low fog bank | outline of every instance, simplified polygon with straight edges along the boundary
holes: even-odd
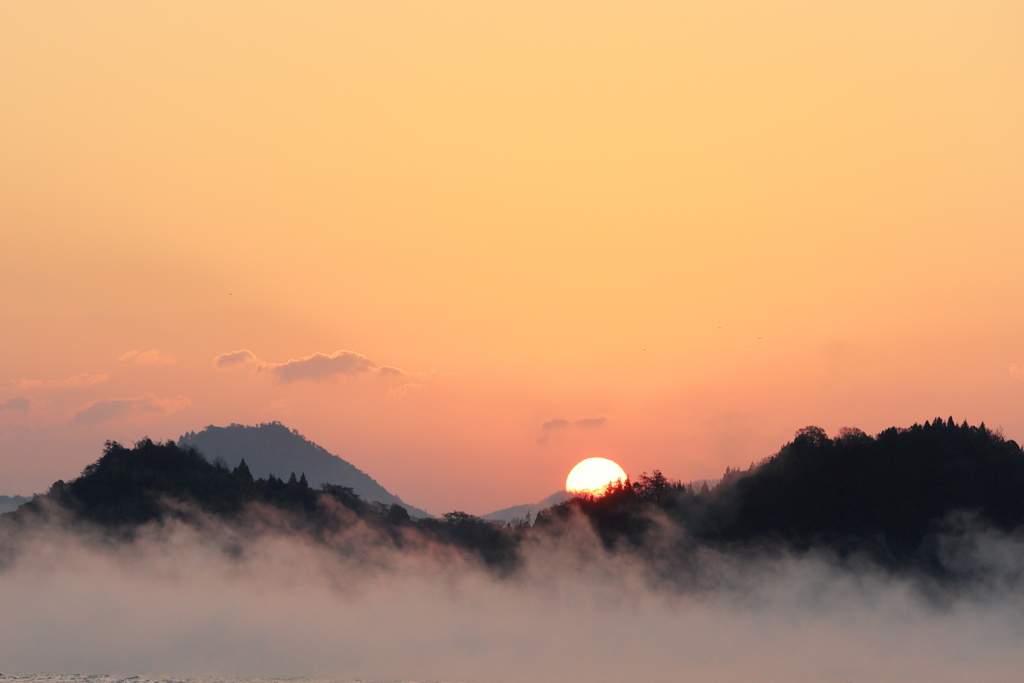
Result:
[[[0,661],[4,672],[66,672],[184,676],[247,676],[469,681],[866,681],[1003,681],[1015,679],[1024,665],[1021,582],[1024,546],[1017,538],[964,525],[940,540],[949,562],[970,563],[986,579],[955,588],[897,576],[847,558],[841,564],[824,554],[725,552],[704,547],[693,550],[684,581],[671,581],[636,554],[609,551],[581,516],[571,520],[561,534],[538,536],[522,546],[522,564],[514,574],[501,577],[467,553],[419,538],[396,546],[362,523],[351,524],[328,543],[310,541],[271,521],[259,532],[223,524],[211,517],[149,524],[127,540],[53,516],[29,524],[0,520]]]
[[[402,506],[366,502],[345,486],[310,487],[305,476],[254,478],[243,459],[234,469],[173,444],[144,440],[131,449],[108,442],[102,457],[71,482],[60,482],[0,522],[0,670],[193,676],[528,682],[563,681],[1015,681],[1024,663],[1024,496],[1024,450],[996,432],[949,419],[869,435],[851,428],[832,438],[816,427],[804,428],[776,454],[744,471],[727,470],[718,486],[695,491],[656,472],[612,486],[602,496],[574,498],[527,519],[499,525],[454,510],[438,519],[412,519]]]

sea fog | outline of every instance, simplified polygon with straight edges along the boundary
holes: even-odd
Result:
[[[6,680],[78,681],[58,673],[145,677],[141,680],[207,678],[294,678],[391,681],[761,681],[766,682],[835,681],[952,682],[1017,680],[1024,667],[1024,545],[1018,539],[970,528],[946,539],[949,561],[976,565],[983,579],[964,585],[939,585],[918,577],[896,576],[857,561],[838,562],[824,554],[732,553],[694,547],[679,581],[631,553],[606,551],[583,519],[577,519],[568,532],[526,544],[522,568],[510,575],[490,570],[454,549],[411,538],[400,550],[358,521],[327,542],[315,542],[270,523],[262,528],[227,526],[207,517],[199,523],[170,522],[147,526],[131,541],[52,519],[23,526],[0,520],[0,668]]]

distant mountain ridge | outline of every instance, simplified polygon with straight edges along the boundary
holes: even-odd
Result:
[[[225,427],[209,426],[199,432],[188,432],[177,439],[181,447],[194,447],[210,461],[220,458],[230,468],[236,467],[243,458],[254,476],[264,478],[271,474],[286,480],[293,471],[297,476],[304,473],[310,485],[315,488],[324,483],[351,487],[356,494],[366,500],[402,506],[414,517],[433,517],[429,513],[406,503],[379,484],[375,479],[345,460],[303,437],[298,431],[290,429],[277,421],[253,426],[234,424]]]
[[[482,519],[509,522],[516,518],[524,520],[529,513],[534,520],[540,511],[571,499],[574,496],[565,490],[554,493],[536,504],[526,504],[514,506],[482,515]]]
[[[0,495],[0,515],[17,509],[21,505],[28,502],[32,498],[23,496],[12,496]]]

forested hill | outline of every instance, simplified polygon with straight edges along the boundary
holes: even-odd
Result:
[[[364,500],[401,505],[415,517],[431,517],[429,513],[406,503],[397,496],[388,491],[370,476],[353,465],[278,422],[273,422],[252,426],[233,424],[227,427],[209,426],[199,432],[189,432],[179,438],[178,443],[185,448],[194,447],[209,460],[222,459],[229,468],[237,467],[243,457],[254,477],[265,478],[273,475],[279,478],[287,477],[291,472],[305,473],[311,487],[317,488],[324,483],[349,487]]]
[[[595,500],[574,499],[543,514],[538,521],[546,524],[577,509],[588,515],[609,544],[626,540],[638,545],[651,530],[652,507],[686,530],[690,538],[707,543],[783,544],[797,550],[823,546],[842,553],[863,553],[883,564],[896,566],[935,561],[928,550],[930,539],[968,523],[1009,532],[1024,529],[1024,454],[1018,444],[984,427],[938,419],[904,429],[890,428],[873,437],[857,429],[844,429],[833,439],[817,427],[802,428],[778,453],[745,471],[728,469],[718,487],[702,495],[661,477],[642,476],[641,480]]]
[[[425,539],[461,547],[502,572],[516,568],[525,538],[553,543],[574,528],[579,515],[587,519],[608,548],[635,553],[669,576],[687,566],[689,554],[701,545],[724,549],[785,549],[798,552],[822,549],[841,557],[864,557],[883,567],[938,576],[963,576],[963,565],[950,564],[948,544],[943,550],[943,535],[981,529],[1024,534],[1024,451],[1015,443],[984,427],[938,419],[904,429],[890,428],[873,437],[854,429],[844,429],[834,439],[816,427],[804,428],[776,454],[745,471],[728,469],[716,488],[697,492],[654,471],[596,498],[575,498],[542,511],[533,527],[521,520],[509,523],[487,521],[461,512],[448,512],[439,519],[411,519],[404,507],[362,500],[351,488],[328,484],[312,488],[303,473],[255,478],[243,460],[232,469],[221,461],[209,462],[195,449],[144,440],[131,448],[108,442],[103,455],[75,480],[55,483],[48,492],[6,516],[4,523],[27,524],[46,517],[54,506],[70,512],[72,519],[86,520],[131,535],[134,526],[170,518],[199,523],[209,515],[253,531],[281,527],[329,542],[335,530],[359,523],[387,542],[399,544]]]
[[[1024,454],[1017,443],[985,428],[938,419],[906,429],[889,428],[872,438],[860,430],[842,430],[834,440],[815,427],[802,429],[791,443],[747,476],[733,475],[733,485],[722,492],[719,504],[730,511],[731,520],[713,533],[735,538],[751,538],[772,532],[806,544],[820,538],[881,536],[893,544],[916,544],[949,514],[959,511],[975,513],[986,523],[1006,532],[1024,526]]]
[[[219,459],[211,463],[194,448],[184,448],[172,441],[157,443],[145,438],[130,448],[108,441],[100,458],[73,480],[55,482],[46,494],[36,497],[0,519],[16,528],[52,521],[87,522],[113,533],[114,537],[130,539],[141,525],[177,520],[187,524],[204,524],[211,518],[251,535],[269,531],[308,535],[309,539],[327,543],[341,529],[361,524],[364,532],[357,537],[402,545],[412,533],[419,533],[419,538],[460,547],[501,571],[516,566],[515,550],[524,529],[500,526],[460,512],[447,513],[442,519],[412,518],[403,506],[364,500],[349,487],[327,484],[312,488],[304,473],[290,473],[286,479],[270,475],[265,478],[254,478],[244,459],[232,469]],[[4,535],[0,533],[0,561],[3,556]],[[52,515],[55,509],[65,514]]]

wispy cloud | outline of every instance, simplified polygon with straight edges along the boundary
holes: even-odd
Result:
[[[0,383],[0,388],[14,388],[18,389],[35,388],[74,387],[83,387],[90,386],[104,382],[109,379],[109,373],[93,374],[87,373],[61,380],[20,379],[10,380]]]
[[[118,357],[117,361],[130,362],[140,365],[169,365],[177,362],[174,358],[163,354],[157,349],[153,349],[145,352],[141,352],[137,350],[130,351]]]
[[[234,351],[223,353],[217,356],[213,360],[213,365],[215,369],[222,369],[235,366],[250,364],[260,364],[262,361],[251,351],[247,349],[242,349]]]
[[[73,424],[89,426],[121,418],[136,418],[140,417],[164,415],[177,412],[191,405],[191,400],[184,396],[161,398],[152,393],[133,398],[110,398],[90,403],[77,411],[72,419]]]
[[[9,410],[21,412],[29,412],[31,407],[31,401],[26,397],[16,397],[4,402],[0,402],[0,410]]]
[[[546,420],[541,423],[541,427],[544,432],[543,436],[538,441],[538,443],[545,443],[548,439],[552,432],[574,428],[593,429],[603,427],[607,422],[607,417],[602,416],[593,418],[583,418],[572,421],[562,418],[553,418]]]
[[[1024,367],[1019,366],[1016,364],[1011,364],[1009,370],[1011,377],[1018,380],[1024,380]]]
[[[412,394],[420,392],[425,388],[425,384],[415,383],[407,383],[392,389],[387,392],[387,397],[397,403]]]
[[[376,370],[377,366],[365,356],[356,352],[340,350],[331,354],[317,353],[278,364],[263,364],[258,367],[258,372],[270,372],[280,383],[290,383],[298,381],[324,381],[341,375],[353,377]]]
[[[270,363],[261,359],[248,349],[242,349],[217,355],[213,360],[213,367],[218,370],[237,366],[252,365],[256,374],[267,373],[280,383],[290,383],[300,381],[325,381],[341,376],[353,377],[371,373],[383,378],[407,376],[408,372],[394,366],[378,365],[361,353],[345,350],[339,350],[332,353],[319,352],[281,363]]]

